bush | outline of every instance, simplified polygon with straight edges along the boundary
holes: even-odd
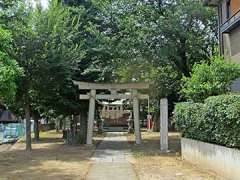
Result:
[[[230,147],[240,148],[240,95],[222,95],[218,96],[214,96],[206,99],[204,103],[180,103],[175,106],[174,115],[174,119],[177,129],[182,132],[182,136],[188,138],[199,140],[201,141],[213,143]]]
[[[183,80],[183,87],[181,91],[182,93],[187,99],[192,100],[195,102],[203,102],[206,98],[210,96],[214,96],[224,94],[230,90],[229,87],[232,83],[233,81],[239,77],[240,77],[240,65],[238,64],[232,63],[225,60],[221,57],[212,57],[210,61],[210,64],[206,62],[201,64],[196,64],[194,65],[192,70],[191,77],[183,77],[182,82]]]

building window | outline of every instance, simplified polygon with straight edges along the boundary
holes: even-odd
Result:
[[[227,19],[229,19],[231,15],[231,0],[227,0],[226,3],[226,12],[227,10],[226,15]]]

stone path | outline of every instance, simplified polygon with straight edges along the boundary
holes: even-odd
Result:
[[[136,173],[135,173],[131,164],[129,161],[132,157],[128,142],[127,141],[126,134],[122,132],[108,132],[107,135],[97,148],[95,153],[91,159],[92,160],[93,164],[87,176],[87,180],[133,180],[137,179]]]

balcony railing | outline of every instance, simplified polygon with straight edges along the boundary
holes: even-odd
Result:
[[[229,33],[230,31],[238,26],[240,26],[240,10],[237,12],[230,18],[224,23],[220,26],[220,29],[221,33]]]

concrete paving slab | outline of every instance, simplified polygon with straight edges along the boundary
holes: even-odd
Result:
[[[136,180],[137,178],[137,177],[130,163],[112,163],[106,162],[108,163],[95,164],[92,166],[90,171],[87,177],[87,180],[127,180]]]
[[[128,160],[128,159],[132,158],[132,155],[127,141],[126,134],[122,132],[108,132],[107,135],[97,148],[91,160],[93,164],[87,176],[87,180],[133,180],[137,179],[137,176],[131,164]]]

